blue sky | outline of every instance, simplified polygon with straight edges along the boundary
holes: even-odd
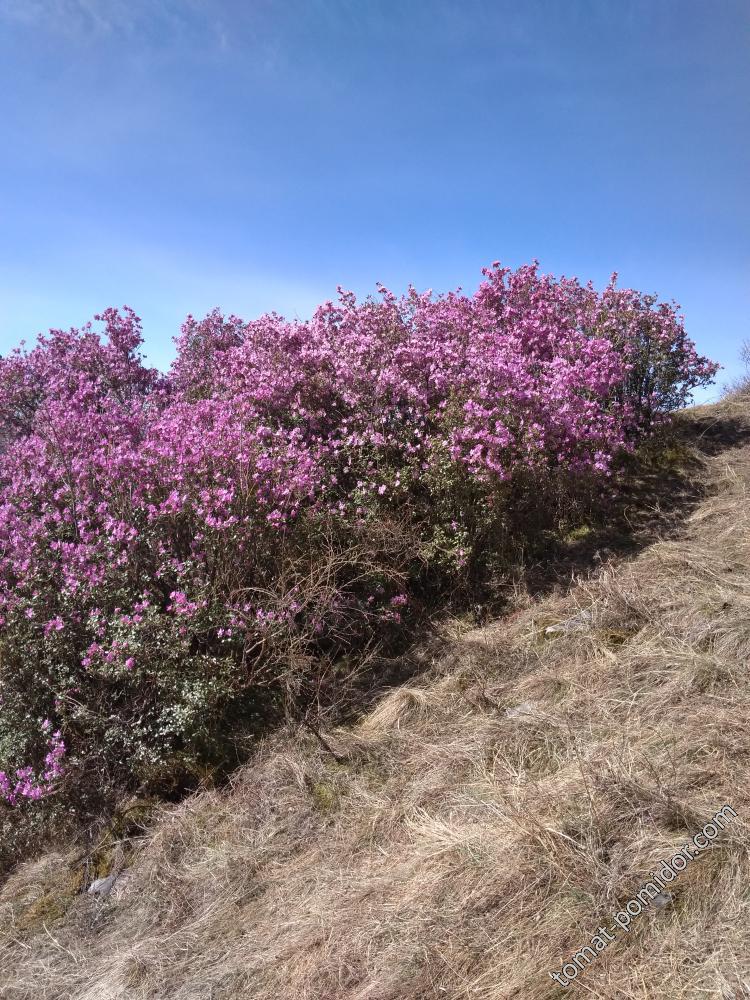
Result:
[[[341,283],[363,295],[381,281],[393,288],[474,289],[482,266],[496,259],[515,266],[536,256],[544,270],[603,281],[616,269],[625,283],[681,302],[689,330],[701,348],[736,374],[738,344],[750,334],[750,4],[745,0],[454,0],[317,0],[276,2],[192,0],[0,0],[0,353],[51,326],[79,325],[107,305],[131,304],[143,318],[149,359],[165,367],[173,355],[172,339],[187,312],[200,315],[216,305],[249,318],[271,309],[304,318]]]

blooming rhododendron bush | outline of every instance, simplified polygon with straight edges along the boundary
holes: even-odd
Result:
[[[164,376],[142,363],[140,320],[129,310],[107,310],[92,328],[52,332],[31,349],[0,359],[0,797],[8,803],[45,796],[68,773],[120,781],[200,758],[215,739],[230,708],[253,706],[263,689],[297,691],[326,664],[398,627],[425,578],[449,586],[478,572],[507,534],[523,495],[547,500],[578,483],[608,477],[618,456],[716,371],[687,340],[677,308],[611,284],[601,293],[574,280],[540,276],[535,265],[512,271],[492,265],[475,295],[380,292],[362,303],[345,291],[303,323],[271,314],[249,323],[217,313],[184,323],[173,368]]]

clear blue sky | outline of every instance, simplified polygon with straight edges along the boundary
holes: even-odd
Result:
[[[269,309],[304,317],[340,283],[364,294],[380,280],[392,287],[475,288],[481,266],[497,258],[513,266],[537,256],[545,270],[604,281],[616,269],[623,283],[679,300],[699,347],[736,372],[738,345],[750,332],[750,3],[746,0],[306,0],[0,0],[0,352],[50,326],[78,325],[107,305],[131,304],[144,319],[149,358],[164,367],[172,357],[172,339],[186,313],[202,314],[215,305],[249,318]]]

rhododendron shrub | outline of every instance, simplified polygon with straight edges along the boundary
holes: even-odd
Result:
[[[639,430],[647,429],[650,424],[690,401],[692,389],[711,383],[719,366],[698,354],[694,344],[687,336],[679,308],[673,304],[658,302],[657,296],[628,289],[617,289],[615,274],[593,310],[595,318],[591,328],[611,341],[627,361],[628,375],[618,397],[627,401],[636,416]]]
[[[113,775],[142,775],[175,759],[193,760],[217,732],[228,704],[250,704],[262,685],[300,686],[321,664],[400,625],[410,606],[410,589],[426,570],[449,583],[472,570],[499,541],[529,496],[537,503],[577,482],[608,476],[617,457],[716,370],[688,341],[677,308],[611,284],[601,293],[580,282],[540,275],[535,265],[512,272],[493,264],[475,295],[380,292],[362,303],[346,292],[319,307],[309,322],[288,321],[273,313],[250,323],[214,312],[200,322],[189,316],[178,339],[177,360],[165,376],[142,364],[140,320],[128,309],[96,317],[104,328],[52,332],[29,351],[16,351],[0,363],[0,766],[30,775],[46,773],[38,723],[54,717],[80,767],[95,759]]]

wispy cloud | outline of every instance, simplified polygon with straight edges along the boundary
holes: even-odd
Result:
[[[161,0],[157,4],[136,0],[0,0],[0,20],[20,26],[25,26],[73,40],[88,40],[116,35],[135,36],[150,34],[157,28],[180,32],[187,31],[193,19],[209,12],[211,7],[201,0]]]

